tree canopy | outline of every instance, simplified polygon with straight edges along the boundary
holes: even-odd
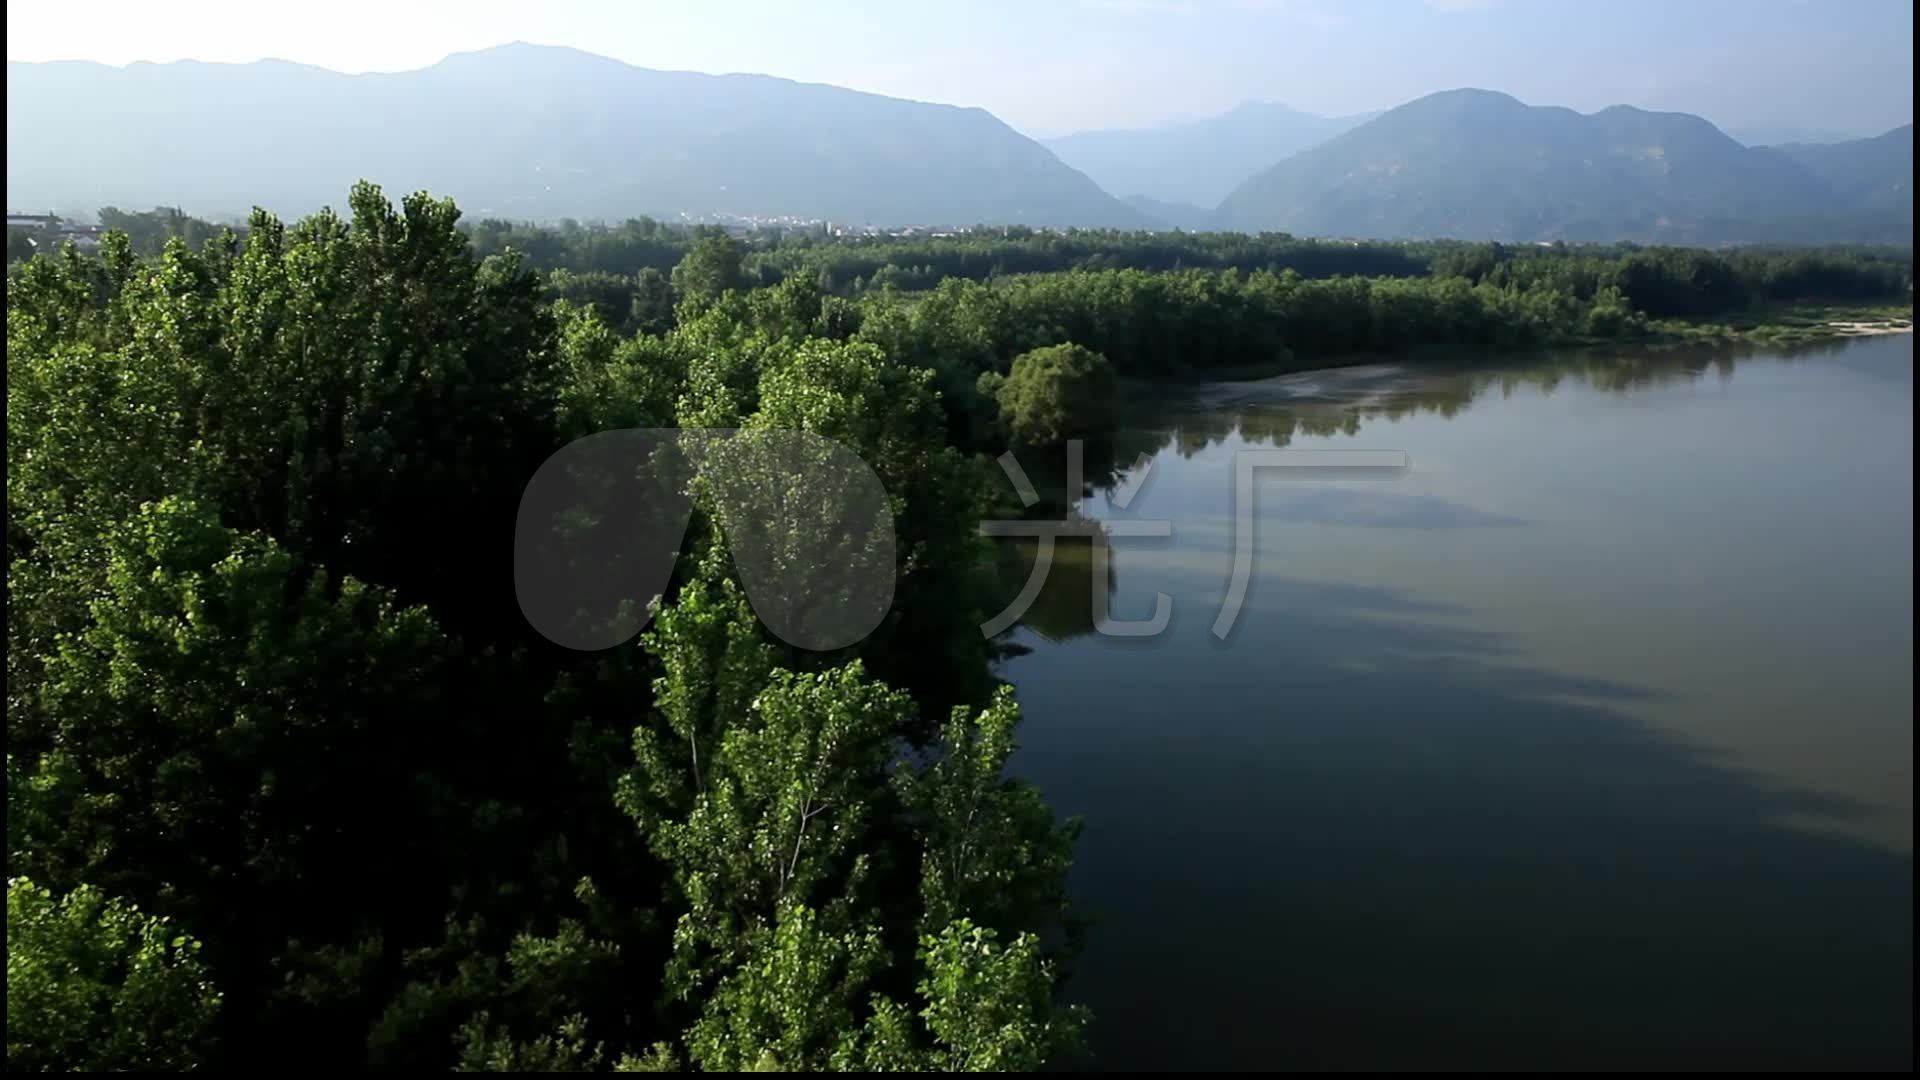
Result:
[[[1117,389],[1113,369],[1105,358],[1077,344],[1061,344],[1028,351],[1015,358],[1007,377],[995,390],[1003,423],[1016,443],[1044,445],[1110,431],[1117,421]]]
[[[1007,646],[979,632],[998,590],[993,551],[978,534],[1002,449],[1104,434],[1116,425],[1122,381],[1309,367],[1358,354],[1616,340],[1794,299],[1911,297],[1908,257],[1879,252],[1327,244],[1284,237],[1007,230],[872,240],[794,231],[735,237],[638,219],[613,228],[464,223],[451,202],[359,185],[342,213],[207,231],[175,214],[125,215],[93,253],[39,248],[8,267],[8,655],[9,1065],[269,1067],[294,1050],[315,1067],[1038,1069],[1072,1053],[1085,1022],[1065,983],[1084,930],[1065,888],[1077,829],[1009,773],[1020,708],[992,667]],[[689,509],[665,586],[572,614],[646,632],[596,653],[561,646],[531,625],[516,598],[513,545],[523,491],[542,464],[581,437],[632,428],[665,430],[698,465],[683,488]],[[881,485],[891,544],[857,542],[831,512],[739,515],[742,498],[837,491],[815,457],[767,453],[784,432],[845,449]],[[794,645],[762,598],[844,608],[859,582],[809,568],[801,556],[837,542],[840,561],[890,571],[891,601],[859,640]],[[603,524],[581,507],[565,527]]]
[[[478,256],[451,203],[414,195],[397,205],[363,184],[344,218],[324,213],[292,225],[256,213],[240,243],[169,244],[149,259],[114,232],[97,255],[37,256],[9,272],[9,869],[38,883],[19,895],[116,949],[149,948],[96,927],[138,907],[146,933],[204,942],[189,957],[169,943],[155,970],[192,972],[161,1016],[102,1004],[85,1029],[8,1046],[15,1066],[139,1064],[128,1044],[160,1046],[170,1064],[239,1067],[285,1060],[353,1066],[1026,1067],[1070,1050],[1082,1018],[1059,1000],[1071,918],[1064,887],[1072,834],[1002,770],[1018,708],[992,678],[973,585],[986,573],[972,464],[949,447],[930,372],[834,333],[829,296],[801,280],[750,295],[731,290],[731,248],[712,237],[675,288],[694,300],[663,337],[629,336],[608,323],[627,314],[584,293],[557,303],[514,253]],[[598,654],[556,648],[520,617],[509,570],[515,506],[532,470],[573,437],[634,423],[818,432],[858,452],[886,485],[897,534],[897,595],[916,598],[863,643],[824,653],[776,640],[745,601],[721,491],[700,489],[677,573],[642,640]],[[24,963],[8,968],[11,1001],[114,1000],[113,979],[63,983]]]

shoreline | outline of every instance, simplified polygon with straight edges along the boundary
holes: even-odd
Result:
[[[1300,376],[1371,366],[1420,366],[1423,357],[1437,368],[1452,362],[1477,363],[1495,357],[1516,357],[1540,353],[1589,351],[1616,348],[1666,348],[1689,345],[1789,346],[1850,338],[1914,333],[1912,319],[1877,319],[1832,320],[1805,326],[1767,322],[1746,328],[1706,322],[1677,324],[1671,329],[1657,328],[1645,336],[1574,340],[1527,349],[1502,349],[1491,346],[1425,346],[1401,353],[1357,353],[1317,358],[1311,367],[1292,367],[1285,361],[1194,372],[1190,375],[1140,380],[1136,386],[1154,393],[1163,387],[1264,382],[1281,377]]]
[[[1903,324],[1889,323],[1844,322],[1832,322],[1827,325],[1834,331],[1833,336],[1845,337],[1876,336],[1905,333],[1912,333],[1914,328],[1911,322]]]

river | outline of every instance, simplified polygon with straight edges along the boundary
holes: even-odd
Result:
[[[1106,588],[1113,620],[1146,620],[1163,592],[1173,613],[1163,633],[1127,638],[1092,632],[1087,544],[1066,546],[1003,667],[1026,711],[1017,766],[1061,812],[1085,820],[1073,885],[1095,924],[1070,986],[1095,1012],[1094,1063],[1119,1068],[1912,1066],[1912,336],[1864,337],[1791,351],[1664,350],[1443,369],[1378,366],[1203,388],[1159,403],[1115,447],[1120,469],[1096,477],[1074,512],[1091,521],[1168,521],[1167,536],[1112,535]],[[1255,473],[1249,589],[1224,640],[1214,633],[1235,560],[1235,455],[1276,449],[1404,451],[1406,469],[1323,474],[1268,468]]]

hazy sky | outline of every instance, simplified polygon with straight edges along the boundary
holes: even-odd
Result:
[[[1532,104],[1564,104],[1587,112],[1614,103],[1697,112],[1726,127],[1794,126],[1874,133],[1911,120],[1913,19],[1910,0],[909,0],[475,0],[87,2],[8,2],[8,59],[175,60],[247,61],[272,56],[348,71],[408,69],[428,65],[448,54],[517,40],[574,46],[644,66],[716,72],[758,72],[925,100],[985,107],[1028,134],[1046,136],[1089,127],[1134,126],[1217,112],[1248,99],[1274,100],[1328,115],[1387,107],[1434,90],[1470,85],[1504,90]]]

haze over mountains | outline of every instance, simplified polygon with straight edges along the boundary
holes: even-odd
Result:
[[[1638,241],[1705,243],[1760,241],[1911,241],[1912,208],[1895,197],[1911,186],[1911,126],[1889,133],[1869,151],[1852,142],[1779,151],[1743,146],[1700,117],[1617,106],[1586,115],[1565,108],[1528,106],[1503,93],[1464,88],[1423,97],[1256,174],[1223,201],[1216,219],[1221,227],[1246,230],[1275,229],[1311,235],[1393,238],[1464,237],[1505,240]]]
[[[353,180],[365,176],[396,192],[423,188],[455,197],[468,213],[534,219],[731,214],[812,218],[874,224],[1021,223],[1034,225],[1143,226],[1146,219],[984,110],[922,103],[757,75],[712,75],[643,69],[573,49],[514,45],[452,56],[424,70],[352,76],[277,60],[237,65],[186,62],[115,67],[89,63],[8,64],[7,193],[9,207],[177,206],[203,213],[240,213],[257,203],[287,215],[342,203]]]
[[[1872,136],[1872,132],[1844,131],[1836,129],[1799,127],[1790,125],[1763,125],[1743,127],[1728,127],[1723,129],[1731,137],[1747,146],[1772,146],[1803,143],[1824,144],[1843,142]]]
[[[515,45],[456,55],[416,72],[352,75],[279,61],[237,64],[8,63],[7,199],[13,209],[177,206],[205,216],[238,214],[257,203],[288,216],[343,202],[350,183],[365,176],[396,192],[422,188],[455,197],[469,215],[536,220],[724,216],[821,219],[848,224],[1093,226],[1278,230],[1317,236],[1714,243],[1912,241],[1912,127],[1868,139],[1761,147],[1744,145],[1697,116],[1616,106],[1593,114],[1526,105],[1502,93],[1467,89],[1428,95],[1376,116],[1326,118],[1257,102],[1208,119],[1150,129],[1087,132],[1036,143],[983,110],[925,103],[763,76],[654,71],[571,49]]]
[[[1124,197],[1143,196],[1163,203],[1184,204],[1210,209],[1253,173],[1365,122],[1374,114],[1324,118],[1276,103],[1248,102],[1218,116],[1146,129],[1086,131],[1041,141],[1067,164],[1087,174],[1108,191]]]
[[[1886,214],[1911,224],[1914,203],[1913,182],[1913,129],[1911,123],[1873,138],[1828,144],[1802,143],[1775,146],[1772,150],[1802,165],[1840,198],[1867,211]]]

